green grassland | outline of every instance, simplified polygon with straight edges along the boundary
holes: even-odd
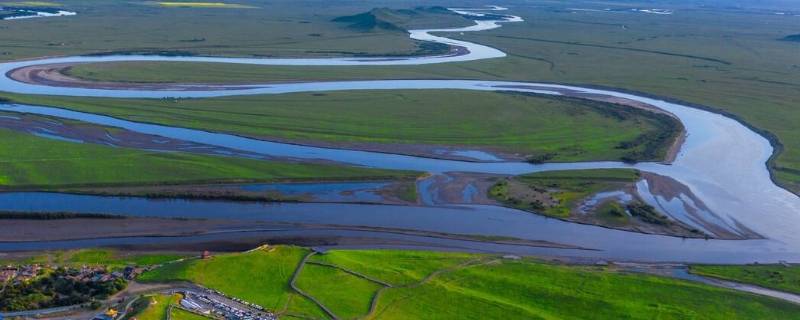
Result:
[[[322,142],[343,143],[385,143],[474,146],[532,157],[544,157],[551,161],[615,160],[625,158],[640,160],[657,160],[663,158],[680,125],[669,117],[618,105],[567,98],[555,98],[516,94],[451,90],[379,90],[249,96],[224,98],[168,100],[162,99],[118,99],[4,95],[17,102],[51,105],[87,112],[105,114],[125,119],[245,135],[260,138],[287,140],[304,143]]]
[[[489,191],[490,197],[506,205],[523,210],[532,211],[549,216],[563,218],[569,217],[573,210],[581,200],[602,191],[611,191],[614,187],[618,189],[639,179],[639,174],[636,170],[620,169],[594,169],[590,170],[578,170],[542,172],[516,176],[507,181],[498,182]],[[537,205],[529,201],[525,201],[525,194],[532,191],[545,192],[557,201],[557,205],[549,206],[541,204]],[[515,192],[509,187],[512,182],[527,186],[526,192]]]
[[[417,42],[408,40],[407,34],[401,30],[376,28],[367,30],[350,28],[346,24],[334,22],[335,18],[369,10],[376,6],[396,5],[397,1],[372,1],[368,3],[356,1],[280,1],[265,3],[260,1],[186,1],[182,4],[171,4],[179,1],[166,1],[167,5],[160,5],[158,1],[59,0],[57,7],[79,13],[72,17],[7,21],[0,21],[0,61],[44,56],[115,52],[120,53],[162,53],[200,55],[245,56],[339,56],[389,54],[402,55],[428,52]],[[397,14],[386,18],[405,27],[439,27],[455,24],[468,25],[469,21],[456,15],[445,15],[422,11],[414,15],[414,22]],[[226,5],[201,5],[200,2],[221,3]]]
[[[297,281],[301,288],[319,300],[340,318],[395,319],[572,319],[582,318],[603,319],[683,319],[692,318],[715,319],[784,319],[800,316],[800,307],[786,302],[679,280],[646,275],[620,273],[604,267],[569,266],[546,263],[526,258],[520,260],[504,259],[489,255],[385,250],[361,250],[347,251],[333,250],[321,255],[312,256],[311,260],[331,264],[335,266],[306,264]],[[326,318],[310,301],[292,293],[288,285],[294,268],[309,251],[303,248],[278,246],[272,251],[259,250],[241,254],[233,254],[169,265],[143,274],[143,281],[189,280],[277,310],[285,318],[305,317],[317,319]],[[380,291],[375,310],[366,312],[379,284],[343,271],[348,270],[393,285]]]
[[[800,137],[800,111],[795,102],[800,100],[800,64],[797,60],[798,42],[778,40],[798,33],[797,16],[775,15],[774,11],[797,10],[797,3],[785,2],[766,8],[777,1],[758,2],[739,2],[735,5],[712,0],[701,7],[691,3],[658,3],[659,7],[676,10],[673,15],[657,15],[629,12],[573,12],[565,8],[618,8],[647,7],[653,4],[576,1],[569,2],[543,1],[533,4],[511,0],[509,13],[522,16],[526,22],[505,24],[502,28],[482,32],[447,35],[500,48],[509,54],[507,58],[437,65],[386,67],[308,67],[238,66],[203,64],[117,64],[110,66],[87,65],[74,68],[71,74],[100,79],[142,81],[163,81],[234,82],[295,80],[449,78],[545,81],[614,87],[678,99],[730,114],[774,135],[782,146],[781,154],[770,166],[777,180],[794,192],[800,192]]]
[[[166,265],[155,272],[149,272],[142,275],[138,280],[147,282],[160,281],[189,281],[197,283],[262,306],[271,310],[277,310],[283,308],[288,302],[288,280],[305,254],[306,250],[294,247],[286,247],[280,246],[271,251],[259,250],[238,254],[219,255],[207,260],[192,260]]]
[[[7,189],[22,188],[53,188],[79,186],[148,185],[206,182],[219,182],[297,180],[387,178],[410,177],[416,175],[409,172],[314,164],[307,164],[243,159],[164,152],[151,152],[88,144],[82,144],[49,139],[0,129],[0,187]]]
[[[297,282],[299,288],[317,299],[339,317],[346,319],[354,319],[369,312],[371,299],[382,286],[371,281],[363,279],[338,269],[319,265],[308,264],[304,267]]]
[[[348,250],[330,251],[323,255],[314,255],[310,261],[332,264],[356,272],[369,275],[396,286],[405,286],[418,282],[435,271],[455,266],[475,258],[473,254],[458,253],[442,254],[433,252],[421,251]],[[392,263],[386,263],[388,258]]]
[[[800,267],[796,266],[769,265],[692,265],[690,269],[691,273],[733,281],[752,284],[763,287],[772,289],[800,294]]]

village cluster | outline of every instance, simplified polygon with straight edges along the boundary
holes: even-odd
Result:
[[[67,268],[63,277],[67,279],[85,283],[90,282],[107,282],[119,279],[131,280],[146,270],[140,267],[129,266],[120,271],[116,271],[110,272],[106,267],[100,266],[84,266],[77,268]],[[59,266],[47,264],[30,264],[26,265],[9,265],[3,266],[0,270],[0,283],[16,285],[28,282],[38,277],[49,273],[60,268]]]

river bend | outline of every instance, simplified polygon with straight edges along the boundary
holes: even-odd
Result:
[[[515,210],[478,206],[469,207],[468,211],[479,217],[462,219],[449,212],[454,208],[435,208],[362,206],[353,213],[330,214],[330,211],[349,211],[352,207],[342,205],[295,204],[279,207],[274,215],[276,220],[306,222],[446,230],[450,232],[510,236],[567,243],[599,249],[610,257],[686,260],[701,260],[700,256],[713,256],[725,261],[744,256],[767,260],[783,259],[800,261],[800,198],[774,184],[765,164],[774,151],[769,141],[739,122],[722,115],[680,104],[623,92],[544,83],[469,80],[392,80],[254,84],[230,86],[183,85],[179,87],[118,89],[83,87],[58,87],[45,84],[19,81],[10,77],[15,69],[39,65],[88,63],[122,61],[171,61],[277,65],[403,65],[454,62],[505,57],[501,50],[477,44],[436,36],[431,33],[480,31],[499,27],[503,23],[522,21],[520,17],[505,15],[502,20],[478,20],[475,26],[448,29],[410,30],[413,39],[443,43],[463,48],[460,54],[402,58],[261,59],[245,58],[140,56],[80,56],[0,63],[0,88],[4,91],[26,94],[127,98],[205,97],[347,90],[442,89],[527,92],[550,95],[587,94],[624,98],[654,106],[677,117],[684,125],[687,135],[678,155],[671,164],[643,163],[632,165],[615,162],[556,163],[537,165],[519,162],[474,162],[434,159],[394,154],[285,144],[199,130],[133,122],[121,119],[52,107],[9,104],[0,104],[0,110],[35,114],[77,120],[149,134],[270,156],[313,160],[320,159],[368,167],[443,172],[454,171],[507,174],[518,174],[550,170],[629,167],[670,177],[688,187],[725,224],[732,227],[745,226],[766,237],[762,240],[722,241],[718,240],[683,240],[676,238],[639,234],[549,220],[538,217],[514,217],[512,225],[486,224],[495,214],[501,221]],[[0,209],[38,208],[44,210],[70,209],[42,203],[41,194],[12,194],[0,194]],[[480,11],[452,9],[466,15],[481,15]],[[402,216],[427,221],[436,217],[430,224],[409,221]],[[105,211],[135,214],[112,206]],[[563,232],[543,232],[542,226]],[[365,210],[382,213],[366,215]],[[291,215],[281,214],[290,207]]]

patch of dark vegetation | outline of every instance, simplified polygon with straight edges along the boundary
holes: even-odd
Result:
[[[610,216],[618,218],[622,218],[626,216],[625,211],[620,205],[619,203],[615,202],[609,202],[609,204],[606,209],[602,211],[602,213]]]
[[[777,171],[780,171],[798,175],[800,175],[800,169],[797,169],[779,166],[773,166],[773,169]]]
[[[76,219],[126,219],[126,217],[118,215],[98,213],[85,213],[63,212],[0,212],[0,220],[53,220]]]
[[[795,34],[793,35],[789,35],[784,37],[778,40],[784,41],[795,42],[800,42],[800,34]]]
[[[534,199],[526,200],[513,196],[509,194],[509,180],[504,180],[497,183],[488,190],[490,198],[491,198],[501,202],[505,205],[522,210],[536,212],[538,213],[543,212],[548,208],[540,199]],[[540,188],[533,184],[527,186],[534,190],[532,191],[544,194],[548,190]]]
[[[658,213],[654,207],[644,203],[635,201],[626,205],[627,211],[633,216],[638,218],[644,222],[647,223],[664,226],[670,226],[673,222],[668,218],[662,214]]]
[[[544,153],[542,154],[541,154],[530,156],[525,160],[528,162],[534,164],[541,164],[546,162],[552,159],[557,155],[553,153]]]
[[[67,268],[59,268],[50,271],[43,268],[28,267],[35,270],[27,270],[34,273],[24,281],[15,281],[6,285],[0,293],[0,311],[12,311],[31,310],[75,305],[104,300],[127,286],[127,282],[124,278],[112,276],[106,269],[86,270]]]
[[[663,155],[671,143],[675,140],[682,130],[682,125],[672,117],[659,113],[652,116],[656,118],[655,124],[659,129],[650,131],[643,134],[630,141],[621,142],[617,147],[619,149],[635,149],[621,157],[620,160],[627,163],[635,163],[641,161],[657,159]]]

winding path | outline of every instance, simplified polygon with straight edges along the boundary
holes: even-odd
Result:
[[[431,33],[480,31],[500,27],[501,23],[523,21],[520,17],[504,15],[502,20],[477,20],[474,26],[449,29],[410,30],[410,36],[415,39],[459,46],[458,54],[400,58],[253,59],[245,58],[138,56],[81,56],[0,63],[0,89],[13,93],[126,98],[205,97],[321,91],[389,89],[447,89],[531,92],[541,94],[586,97],[615,97],[650,105],[676,116],[684,125],[688,136],[672,164],[642,163],[631,165],[615,162],[558,163],[537,165],[518,162],[472,162],[424,158],[401,155],[285,144],[205,131],[140,123],[104,116],[51,107],[8,104],[0,104],[0,110],[29,113],[78,120],[176,139],[270,156],[304,159],[323,159],[356,165],[392,169],[406,169],[433,172],[457,171],[486,173],[517,174],[550,170],[629,167],[670,177],[684,185],[704,203],[700,204],[681,193],[670,199],[655,199],[663,208],[692,206],[697,213],[695,217],[684,217],[689,221],[700,218],[710,220],[733,233],[742,233],[750,229],[769,240],[690,242],[698,253],[730,258],[734,255],[751,255],[756,259],[800,260],[800,198],[774,184],[765,164],[774,151],[769,141],[737,121],[718,114],[663,100],[615,91],[542,83],[466,80],[398,80],[348,81],[218,86],[192,85],[169,85],[162,87],[115,88],[84,86],[56,86],[15,78],[15,71],[25,67],[118,61],[173,61],[276,65],[315,65],[338,66],[363,65],[411,65],[465,61],[505,57],[503,51],[483,45],[436,36]],[[680,251],[687,242],[676,238],[639,235],[611,230],[600,232],[587,225],[575,228],[563,228],[580,234],[563,235],[547,234],[528,234],[524,237],[593,247],[608,252],[631,250],[650,251]],[[335,223],[397,227],[396,221],[363,217],[351,220],[329,215],[326,222]],[[484,10],[506,10],[500,6],[482,10],[450,9],[464,15],[480,16]],[[319,205],[293,205],[297,211],[312,215],[311,210],[320,210]],[[489,229],[487,223],[478,233],[506,236],[506,230]],[[474,231],[476,226],[467,224],[485,221],[464,219],[460,232]],[[474,205],[471,210],[480,211],[485,217],[498,210]],[[406,215],[423,212],[422,208],[407,207],[402,209]],[[690,260],[678,253],[666,258]],[[444,218],[448,209],[442,209],[434,213]],[[375,207],[370,210],[392,212],[381,207]],[[0,209],[7,202],[0,194]]]

